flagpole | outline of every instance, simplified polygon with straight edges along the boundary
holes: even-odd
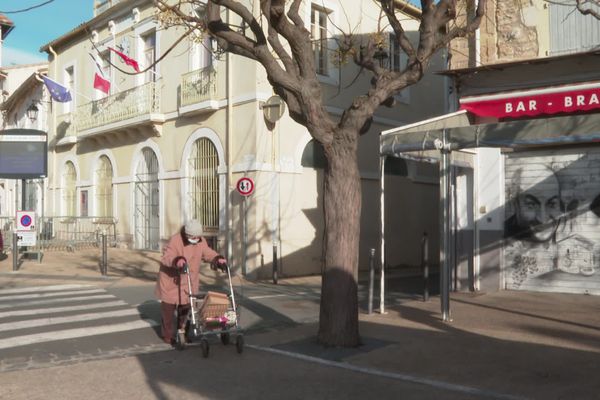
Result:
[[[90,101],[94,100],[72,88],[66,88],[70,91]],[[49,80],[58,85],[63,86],[63,85],[58,82],[47,76],[44,77]],[[36,72],[36,79],[42,82],[45,82],[38,76],[42,75]]]

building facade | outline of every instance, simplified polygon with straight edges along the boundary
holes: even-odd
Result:
[[[249,60],[229,54],[220,54],[210,39],[176,41],[184,31],[175,28],[161,29],[152,0],[129,0],[97,2],[95,18],[41,47],[49,56],[48,76],[70,89],[73,98],[70,102],[54,103],[49,130],[49,170],[46,215],[90,218],[100,225],[114,220],[121,245],[135,249],[159,251],[164,241],[190,218],[201,219],[208,241],[232,260],[232,265],[252,277],[270,277],[274,253],[278,256],[280,272],[286,275],[321,273],[323,223],[322,210],[323,158],[306,129],[294,122],[284,111],[276,122],[269,122],[264,114],[276,100],[262,67]],[[355,35],[376,32],[379,8],[370,2],[360,2],[360,7],[337,1],[306,2],[301,10],[308,28],[319,41],[315,49],[324,96],[332,116],[339,116],[355,96],[369,88],[367,78],[352,83],[360,71],[352,66],[340,67],[335,60],[335,28],[343,21],[354,27]],[[367,267],[369,249],[377,246],[379,227],[377,216],[379,207],[377,133],[392,126],[442,113],[447,101],[442,94],[444,77],[428,75],[423,81],[398,95],[395,107],[379,111],[369,132],[361,138],[359,158],[363,187],[361,268]],[[246,198],[237,193],[236,184],[242,176],[254,180],[255,191]],[[408,5],[404,20],[407,31],[417,31],[419,10]],[[96,73],[111,83],[107,94],[93,87]],[[390,47],[389,68],[398,68],[402,55]],[[139,74],[115,50],[138,63],[142,71],[161,58],[155,66]],[[436,61],[439,70],[444,65],[442,56]]]

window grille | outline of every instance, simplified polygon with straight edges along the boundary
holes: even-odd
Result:
[[[209,139],[203,138],[198,140],[194,143],[190,157],[188,161],[189,165],[189,191],[188,196],[190,200],[189,204],[191,208],[190,217],[201,221],[206,232],[217,232],[219,225],[219,180],[217,172],[218,164],[218,157],[216,149],[212,142]]]

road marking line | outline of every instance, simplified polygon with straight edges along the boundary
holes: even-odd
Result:
[[[35,305],[45,305],[55,303],[59,303],[80,301],[111,298],[114,300],[115,296],[108,294],[102,294],[104,295],[81,296],[72,297],[68,298],[50,299],[28,301],[22,302],[18,302],[15,304],[0,304],[0,309],[10,309],[19,307]]]
[[[65,296],[69,295],[86,294],[100,293],[107,292],[103,289],[91,289],[87,290],[67,291],[58,292],[44,293],[37,293],[18,295],[14,295],[4,296],[0,297],[0,302],[4,302],[22,299],[41,298],[45,298]]]
[[[29,328],[75,322],[89,321],[106,318],[128,316],[135,315],[139,315],[138,311],[131,308],[126,309],[104,312],[82,314],[62,317],[50,317],[38,319],[20,321],[8,322],[0,325],[0,332]]]
[[[37,286],[23,287],[19,287],[7,289],[0,289],[0,294],[25,293],[29,292],[52,291],[68,290],[75,289],[84,288],[88,288],[92,287],[91,285],[75,284],[66,284],[64,285]]]
[[[272,295],[266,295],[252,296],[248,296],[244,298],[252,300],[269,298],[282,297],[287,297],[290,295],[284,294],[274,294]]]
[[[430,386],[438,389],[464,393],[495,399],[510,400],[525,400],[525,397],[506,394],[445,382],[421,377],[398,373],[393,373],[351,364],[343,362],[338,362],[286,351],[273,348],[254,345],[245,345],[253,349],[290,357],[319,364],[348,370],[372,375],[414,383]]]
[[[160,325],[155,320],[148,319],[118,324],[106,325],[95,327],[80,328],[57,331],[41,333],[10,338],[0,340],[0,350],[10,348],[46,342],[80,338],[118,332],[122,332],[137,329],[152,327]]]
[[[88,310],[113,307],[127,305],[127,303],[121,300],[117,300],[119,301],[115,301],[100,303],[88,304],[73,306],[69,306],[49,308],[43,308],[24,310],[16,310],[10,311],[0,312],[0,319],[3,318],[19,316],[26,316],[42,314],[47,314],[64,312],[84,310]]]

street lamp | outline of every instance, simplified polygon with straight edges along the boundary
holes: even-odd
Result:
[[[28,117],[32,123],[37,120],[38,115],[39,111],[38,107],[32,102],[26,111]]]

